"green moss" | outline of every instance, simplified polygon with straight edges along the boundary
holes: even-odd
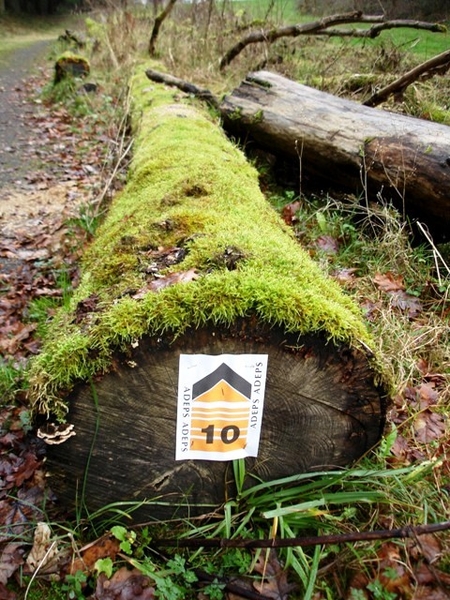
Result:
[[[358,308],[320,269],[301,248],[260,192],[257,173],[244,156],[225,136],[218,125],[199,110],[173,100],[173,92],[149,83],[141,71],[133,78],[135,151],[127,186],[114,200],[107,217],[84,256],[82,281],[69,310],[57,314],[47,342],[32,366],[32,399],[38,411],[55,412],[62,418],[61,392],[70,389],[75,383],[109,367],[115,350],[125,349],[130,342],[144,335],[180,334],[188,328],[208,324],[230,324],[239,317],[256,314],[262,321],[301,333],[323,332],[330,339],[354,345],[370,342]],[[182,249],[182,260],[171,264],[160,263],[158,277],[195,270],[198,278],[153,290],[152,260],[175,248]]]

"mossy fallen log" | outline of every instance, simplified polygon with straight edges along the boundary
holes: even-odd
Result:
[[[357,307],[302,249],[262,195],[258,185],[258,174],[241,152],[225,136],[216,121],[192,105],[174,100],[173,92],[160,85],[150,85],[142,71],[133,80],[136,140],[129,180],[124,190],[114,199],[106,218],[84,256],[82,279],[69,308],[57,313],[42,352],[32,366],[30,394],[37,414],[70,423],[76,435],[57,446],[58,433],[41,426],[40,435],[49,441],[48,464],[52,489],[70,509],[80,500],[92,510],[111,502],[159,498],[171,504],[220,503],[232,492],[230,459],[245,455],[254,421],[261,427],[258,449],[245,459],[248,478],[272,479],[306,471],[347,465],[369,450],[378,440],[384,423],[384,401],[380,374],[369,350],[371,341]],[[202,366],[207,356],[219,361],[215,367],[207,367],[194,383],[189,370],[193,355]],[[263,377],[259,362],[267,359],[264,406],[258,390]],[[221,414],[209,410],[219,402]],[[189,460],[183,460],[183,450],[189,450]]]
[[[59,56],[55,63],[55,70],[54,83],[58,84],[68,76],[75,78],[83,78],[90,74],[90,66],[87,59],[79,55],[69,51],[68,51]]]

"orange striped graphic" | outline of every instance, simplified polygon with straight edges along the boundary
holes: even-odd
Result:
[[[222,364],[218,369],[197,383],[193,387],[193,399],[190,436],[191,442],[191,450],[209,452],[227,452],[233,450],[242,449],[246,447],[251,401],[250,403],[251,385],[226,365]]]

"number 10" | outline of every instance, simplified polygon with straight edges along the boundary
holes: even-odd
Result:
[[[240,433],[240,429],[235,425],[230,425],[225,427],[221,429],[220,435],[221,439],[224,444],[230,444],[236,441],[239,437]],[[206,443],[211,444],[214,442],[214,424],[212,424],[200,431],[206,434]]]

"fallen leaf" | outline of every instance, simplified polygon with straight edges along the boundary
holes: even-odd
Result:
[[[16,600],[17,597],[15,593],[7,589],[3,583],[0,583],[0,600]]]
[[[14,542],[12,542],[5,545],[0,556],[0,584],[6,585],[9,579],[24,562],[21,549],[21,544]]]
[[[398,308],[403,311],[407,312],[410,318],[415,318],[424,310],[421,303],[416,296],[411,295],[402,290],[388,292],[391,298],[391,306]]]
[[[73,574],[78,571],[89,572],[93,572],[95,568],[95,564],[97,560],[109,557],[114,561],[118,552],[120,551],[120,542],[116,539],[109,535],[106,535],[92,543],[84,549],[80,549],[81,556],[74,560],[70,568],[70,573]]]
[[[420,406],[421,409],[430,407],[430,406],[438,404],[439,394],[432,383],[423,383],[418,387],[418,391]]]
[[[283,568],[277,557],[275,550],[271,549],[267,552],[262,552],[259,556],[254,567],[254,571],[262,575],[261,581],[252,583],[254,587],[262,596],[275,600],[284,600],[288,598],[290,593],[296,588],[296,584],[289,584],[287,580],[287,573]]]
[[[416,536],[415,540],[410,540],[408,546],[410,556],[416,559],[423,557],[425,558],[428,564],[432,564],[442,557],[442,545],[438,537],[430,532]]]
[[[67,553],[60,551],[55,540],[52,540],[52,533],[50,527],[45,522],[39,522],[36,527],[34,534],[34,539],[32,548],[26,559],[26,564],[30,573],[34,573],[37,569],[42,574],[59,573],[61,560],[66,557]]]
[[[301,206],[301,201],[295,201],[286,205],[283,209],[281,215],[283,219],[287,225],[292,225],[298,221],[298,216],[297,218],[296,213],[300,210]]]
[[[403,277],[401,275],[397,276],[390,272],[384,274],[376,273],[372,280],[377,286],[381,290],[385,292],[391,292],[403,290],[405,289],[403,281]]]
[[[333,274],[332,277],[342,284],[353,284],[355,281],[355,274],[358,269],[356,268],[343,268],[335,271]]]
[[[96,600],[154,600],[155,596],[155,590],[149,577],[145,576],[137,569],[129,570],[125,567],[121,567],[109,580],[103,572],[98,576],[94,598]]]
[[[416,434],[416,438],[418,442],[426,444],[441,437],[445,433],[446,427],[446,421],[444,416],[430,410],[424,410],[416,418],[414,422],[414,429]]]
[[[152,281],[146,286],[135,292],[131,297],[135,299],[143,299],[149,291],[156,292],[177,283],[186,283],[198,279],[198,275],[195,268],[193,268],[187,271],[172,273],[157,278]]]
[[[411,600],[449,600],[449,595],[447,591],[439,587],[419,586],[415,592]]]
[[[339,241],[335,238],[329,235],[321,235],[315,242],[315,246],[326,254],[333,255],[338,253],[340,246]]]

